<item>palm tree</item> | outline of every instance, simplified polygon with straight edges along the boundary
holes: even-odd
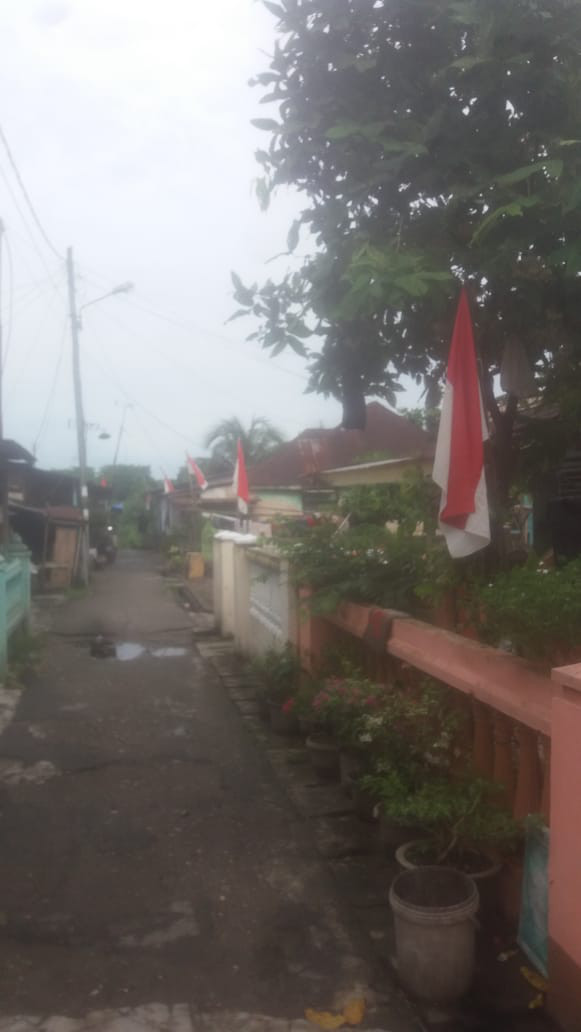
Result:
[[[285,440],[280,431],[264,418],[254,417],[247,429],[237,417],[221,420],[205,436],[204,444],[206,448],[210,448],[212,458],[223,462],[232,467],[236,465],[238,439],[241,440],[246,461],[249,466],[256,463],[265,457]]]

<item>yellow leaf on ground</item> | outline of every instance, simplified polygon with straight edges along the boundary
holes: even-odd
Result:
[[[306,1019],[312,1024],[322,1029],[331,1030],[340,1028],[345,1024],[345,1020],[343,1014],[335,1015],[329,1012],[318,1012],[308,1008],[305,1012]]]
[[[344,1008],[343,1014],[346,1021],[350,1026],[356,1026],[361,1024],[365,1015],[366,1004],[364,998],[356,998],[348,1002]]]
[[[540,993],[529,1003],[528,1007],[531,1011],[543,1007],[544,1001],[544,993]]]
[[[528,967],[522,966],[520,970],[522,975],[529,984],[539,992],[546,993],[548,989],[548,981],[544,976]]]

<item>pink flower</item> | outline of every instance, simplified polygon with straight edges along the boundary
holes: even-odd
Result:
[[[365,700],[365,705],[371,708],[377,707],[379,700],[374,696],[368,696]]]
[[[294,710],[296,703],[295,698],[291,697],[283,704],[282,709],[283,714],[290,714]]]

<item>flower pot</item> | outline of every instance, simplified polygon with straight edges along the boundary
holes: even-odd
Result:
[[[366,771],[366,755],[362,750],[343,748],[340,751],[340,771],[341,783],[349,789],[351,784],[352,779],[362,776]]]
[[[298,730],[298,722],[296,716],[291,712],[287,714],[279,703],[269,702],[268,705],[271,730],[277,734],[289,736],[296,734]]]
[[[426,839],[415,839],[402,844],[396,851],[396,859],[400,866],[405,870],[416,870],[426,865],[420,862],[412,860],[409,853],[413,853],[414,848],[425,844]],[[467,873],[477,883],[479,883],[494,879],[501,870],[502,864],[489,857],[482,855],[482,866],[460,873]],[[438,866],[447,866],[451,869],[456,869],[453,863],[446,864],[443,862]]]
[[[380,848],[383,853],[387,853],[392,857],[395,850],[397,859],[400,848],[407,842],[409,842],[410,827],[401,824],[395,821],[390,817],[380,813],[378,825],[378,835]]]
[[[404,871],[396,877],[390,889],[390,903],[394,916],[398,974],[405,988],[416,997],[433,1004],[449,1004],[461,998],[469,989],[474,974],[475,946],[475,915],[479,905],[478,889],[470,877],[451,868],[433,867],[419,867]]]
[[[371,823],[375,821],[374,810],[375,812],[375,804],[373,798],[362,788],[358,777],[350,774],[346,783],[346,788],[353,804],[353,808],[356,815],[360,820]]]
[[[339,748],[333,739],[323,734],[312,734],[306,739],[306,744],[314,771],[321,779],[338,781],[340,777],[340,771]]]
[[[300,732],[306,737],[316,733],[318,729],[318,723],[311,717],[306,717],[300,716],[298,720]]]

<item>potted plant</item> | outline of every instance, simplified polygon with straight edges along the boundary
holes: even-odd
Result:
[[[298,689],[300,670],[300,664],[292,644],[288,643],[282,650],[269,649],[261,656],[254,659],[251,666],[258,679],[259,687],[257,698],[263,713],[267,714],[273,731],[280,734],[294,734],[298,729],[298,722],[293,701]]]
[[[370,752],[360,733],[360,723],[362,719],[379,711],[386,691],[385,687],[374,683],[352,668],[346,667],[346,676],[330,678],[326,684],[324,697],[323,710],[332,734],[339,747],[340,770],[342,783],[349,786],[353,780],[358,778],[370,769]]]
[[[425,778],[411,790],[409,784],[404,791],[394,791],[387,805],[391,812],[407,823],[413,823],[422,828],[422,836],[403,845],[397,850],[396,857],[404,870],[426,865],[451,866],[466,873],[479,882],[492,878],[499,872],[503,856],[514,850],[521,832],[520,826],[500,802],[501,787],[485,779],[468,774],[448,776],[432,772],[425,772]]]

